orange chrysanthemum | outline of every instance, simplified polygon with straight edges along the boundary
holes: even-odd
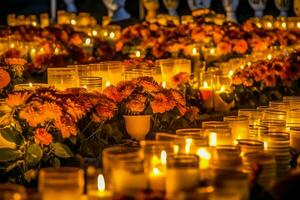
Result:
[[[141,94],[138,94],[136,95],[130,100],[126,103],[126,109],[130,112],[135,113],[139,113],[143,111],[144,111],[146,102],[147,99],[145,95]]]
[[[72,118],[66,115],[59,118],[59,119],[55,121],[55,127],[60,131],[63,138],[69,138],[71,136],[76,136],[77,134],[77,130],[76,125],[72,120]]]
[[[9,74],[5,69],[1,68],[0,69],[0,89],[3,89],[4,88],[10,83],[11,79],[10,75]]]
[[[47,146],[52,143],[53,138],[51,134],[47,132],[47,130],[43,128],[37,128],[35,132],[34,138],[35,142],[36,143],[41,145],[45,145]]]
[[[153,113],[163,113],[167,111],[172,110],[176,105],[175,100],[170,98],[172,98],[172,95],[170,94],[158,93],[154,96],[154,100],[150,102],[151,107],[153,111]]]
[[[233,47],[233,51],[239,54],[243,54],[247,52],[248,48],[248,44],[245,40],[241,39],[239,40],[234,40],[233,45],[234,45]]]
[[[220,55],[226,55],[230,53],[231,53],[232,49],[232,48],[231,44],[230,44],[226,42],[221,42],[217,44],[217,53]]]
[[[190,77],[188,73],[184,72],[181,72],[177,74],[178,75],[173,76],[171,80],[174,87],[177,87],[179,85],[184,84],[188,82]]]
[[[5,100],[6,103],[9,107],[14,108],[12,107],[17,107],[21,105],[24,105],[27,101],[32,95],[32,93],[28,92],[24,92],[22,93],[17,93],[9,94]]]

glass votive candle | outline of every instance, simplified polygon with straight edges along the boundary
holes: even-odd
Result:
[[[68,199],[81,200],[81,196],[84,190],[84,173],[82,169],[69,167],[64,167],[60,168],[45,168],[41,169],[39,175],[38,188],[43,200],[54,200],[52,199],[63,200]]]
[[[113,179],[112,174],[112,170],[114,166],[118,165],[117,163],[123,160],[130,160],[139,159],[143,157],[142,149],[138,148],[121,146],[115,146],[113,147],[107,148],[103,150],[103,157],[102,155],[103,163],[103,171],[106,182],[108,189],[112,189],[112,185]]]
[[[232,133],[231,128],[223,127],[224,128],[217,127],[219,128],[206,128],[205,131],[208,135],[209,141],[209,146],[214,146],[212,147],[223,145],[232,145],[233,143]]]
[[[293,124],[300,123],[300,109],[292,109],[294,110],[289,110],[287,113],[287,126],[290,126],[288,125]]]
[[[204,72],[202,73],[200,73],[200,81],[199,86],[200,93],[202,97],[203,101],[203,107],[208,111],[212,110],[214,106],[214,97],[215,81],[215,77],[216,77],[214,73]]]
[[[178,139],[178,136],[175,134],[161,132],[157,132],[155,135],[155,139],[159,141],[174,141]]]
[[[268,108],[270,109],[266,109],[263,114],[263,120],[286,120],[287,114],[287,112],[285,111],[273,108]]]
[[[295,101],[300,101],[300,96],[283,96],[283,100],[282,98],[283,102],[290,102],[288,103]]]
[[[105,83],[105,86],[109,86],[109,84],[113,85],[117,85],[118,82],[126,80],[125,79],[125,66],[122,62],[116,61],[108,61],[106,62],[100,63],[100,68],[104,70],[106,70],[105,69],[107,65],[108,73],[107,80],[103,80],[103,83]]]
[[[64,90],[68,88],[74,88],[78,87],[78,74],[77,69],[69,67],[67,68],[49,68],[47,69],[48,75],[48,84],[53,86],[60,90]]]
[[[268,133],[268,127],[260,125],[253,125],[255,126],[250,126],[249,129],[249,137],[255,139],[260,139],[267,131]]]
[[[260,111],[266,111],[264,110],[269,109],[269,106],[258,106],[256,109]]]
[[[205,129],[210,129],[210,128],[214,129],[217,128],[215,129],[221,128],[219,129],[225,128],[229,128],[229,124],[228,122],[220,121],[206,121],[202,122],[202,128]]]
[[[20,91],[25,90],[34,91],[40,88],[50,87],[48,86],[50,85],[43,83],[21,83],[23,84],[18,84],[14,86],[14,91]]]
[[[255,109],[239,109],[238,112],[238,116],[247,116],[249,120],[249,124],[250,128],[252,126],[259,125],[261,121],[263,116],[263,112],[259,110]]]
[[[275,108],[275,109],[277,108],[281,110],[289,110],[290,108],[290,104],[289,102],[277,101],[270,101],[269,103],[269,107],[271,108]]]
[[[8,183],[4,184],[0,184],[0,199],[3,200],[26,200],[27,198],[26,190],[24,186],[19,185],[15,184]]]
[[[223,118],[225,122],[228,122],[230,127],[232,131],[232,136],[233,140],[240,139],[245,139],[249,138],[249,120],[247,116],[226,116]]]
[[[173,142],[171,141],[144,140],[140,142],[140,144],[144,153],[144,158],[145,172],[148,176],[149,185],[151,190],[158,191],[165,191],[165,187],[166,185],[165,181],[166,177],[166,170],[167,156],[169,156],[173,155]]]
[[[300,126],[298,127],[294,127],[290,128],[290,147],[294,149],[298,152],[300,152]]]
[[[250,139],[238,139],[237,141],[237,145],[239,146],[242,153],[244,155],[248,153],[255,152],[263,152],[264,150],[264,142],[258,140]]]
[[[272,132],[275,131],[282,132],[286,131],[286,121],[284,120],[263,120],[261,124],[263,126],[267,127],[269,132],[270,131]]]
[[[102,88],[102,78],[100,77],[79,77],[79,87],[81,87],[87,89],[87,91],[91,92],[98,91],[96,92],[101,92]]]
[[[113,163],[113,166],[111,166],[111,177],[112,189],[113,193],[117,196],[126,196],[133,197],[144,190],[147,189],[147,176],[144,169],[144,160],[141,158],[135,158],[133,159],[120,159]]]
[[[196,154],[196,151],[198,147],[203,146],[208,146],[209,142],[208,140],[208,136],[207,132],[203,129],[196,128],[193,128],[189,129],[179,129],[176,131],[176,135],[178,136],[179,141],[182,141],[178,143],[183,145],[180,146],[179,152],[189,154],[189,153]]]
[[[167,167],[166,186],[167,197],[172,198],[177,193],[181,191],[184,191],[196,189],[198,185],[199,179],[199,159],[197,155],[187,154],[178,154],[180,155],[176,155],[168,157],[167,163]]]

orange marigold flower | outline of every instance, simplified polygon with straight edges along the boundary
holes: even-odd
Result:
[[[47,130],[43,128],[37,128],[35,132],[34,137],[35,143],[42,145],[46,145],[47,146],[52,142],[53,138],[51,134],[47,132]]]
[[[181,72],[177,74],[178,75],[173,76],[171,80],[174,87],[178,87],[176,86],[181,85],[187,83],[188,83],[190,77],[188,73],[184,72]]]
[[[156,83],[152,77],[142,77],[138,79],[138,84],[142,86],[145,91],[149,93],[154,93],[159,91],[161,87],[159,86],[157,82]]]
[[[230,44],[226,42],[221,42],[217,44],[217,53],[220,55],[226,55],[230,53],[231,53],[232,49],[232,48],[231,44]]]
[[[82,105],[77,102],[70,100],[72,99],[67,99],[65,103],[65,107],[67,108],[67,113],[71,115],[70,116],[74,119],[73,120],[76,122],[84,116],[89,109],[89,107],[84,107],[84,105]]]
[[[178,109],[179,113],[181,116],[185,115],[186,111],[187,113],[187,108],[183,105],[179,104],[176,104],[176,108]]]
[[[2,89],[6,87],[10,83],[11,79],[10,75],[5,69],[1,68],[0,69],[0,89]]]
[[[77,134],[77,130],[76,125],[73,121],[72,118],[66,115],[59,118],[59,119],[55,121],[55,127],[60,131],[63,138],[69,138],[71,136],[76,136]]]
[[[107,120],[113,118],[117,111],[117,105],[113,102],[108,99],[102,99],[96,107],[96,111],[92,116],[92,120],[96,122],[101,122],[105,120]]]
[[[135,84],[131,81],[122,81],[117,84],[116,88],[118,92],[121,96],[121,100],[124,100],[125,99],[132,94],[132,93],[135,89],[136,88]]]
[[[130,100],[126,103],[126,109],[130,112],[135,113],[139,113],[144,111],[147,98],[145,95],[141,94],[138,94],[136,95]]]
[[[111,86],[105,88],[103,92],[103,94],[107,96],[109,98],[116,102],[121,102],[122,100],[122,96],[118,91],[116,87],[111,85]]]
[[[264,77],[264,81],[267,87],[272,87],[276,86],[276,79],[275,75],[271,74],[269,74]]]
[[[19,92],[17,93],[9,94],[5,100],[6,104],[10,107],[12,108],[15,107],[22,105],[24,105],[27,101],[32,95],[32,93],[28,92],[22,92],[24,93]]]
[[[24,65],[28,62],[24,59],[22,58],[6,58],[5,61],[6,64],[11,65]]]
[[[233,43],[234,47],[233,45],[233,51],[239,54],[243,54],[247,52],[248,48],[248,44],[245,40],[241,39],[239,40],[234,40]]]
[[[153,113],[163,113],[167,111],[172,110],[176,105],[175,101],[172,99],[172,95],[168,94],[161,93],[157,93],[154,97],[154,98],[150,103],[151,107],[153,111]],[[170,97],[171,95],[171,98],[168,97]]]

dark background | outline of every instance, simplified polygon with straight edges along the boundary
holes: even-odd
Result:
[[[5,26],[6,22],[6,16],[11,13],[22,14],[26,15],[33,14],[39,14],[45,12],[50,12],[50,0],[0,0],[0,24]],[[106,9],[101,0],[75,0],[75,2],[78,12],[90,12],[96,19],[100,24],[103,16],[107,15]],[[239,21],[241,22],[250,17],[253,16],[253,11],[249,4],[248,5],[248,0],[240,0],[239,6],[237,12],[237,16]],[[135,18],[139,19],[139,0],[127,0],[126,4],[126,8],[129,13]],[[275,6],[274,0],[268,0],[267,8],[265,10],[265,15],[269,15],[278,16],[279,12]],[[225,13],[222,5],[222,0],[212,0],[211,9],[219,13]],[[180,0],[180,4],[177,10],[178,10],[179,15],[188,14],[190,13],[186,0]],[[58,4],[58,9],[65,9],[64,0],[57,0]],[[159,13],[167,13],[167,11],[164,7],[162,0],[160,0],[160,8]],[[289,11],[289,16],[293,16],[294,14],[292,6]]]

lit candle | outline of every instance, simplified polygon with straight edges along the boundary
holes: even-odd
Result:
[[[209,145],[214,147],[217,146],[217,133],[215,132],[210,132],[209,135]]]
[[[107,81],[105,85],[107,86],[105,87],[109,87],[111,85],[109,81]]]
[[[92,31],[92,36],[96,37],[98,34],[99,33],[95,30]]]
[[[162,83],[162,87],[165,88],[166,88],[166,81],[163,81]]]
[[[149,175],[150,188],[153,190],[158,191],[165,191],[166,183],[166,171],[167,155],[166,151],[163,150],[161,153],[160,163],[155,166],[155,163],[152,163],[154,166]]]
[[[227,112],[230,111],[231,108],[234,107],[234,101],[230,103],[229,104],[224,101],[220,95],[223,93],[226,93],[226,90],[224,85],[222,85],[220,89],[221,90],[219,90],[215,92],[214,101],[214,107],[215,111],[223,112]]]
[[[203,107],[209,110],[213,108],[213,91],[212,87],[208,85],[207,81],[204,81],[203,83],[203,87],[200,87],[200,91],[204,102],[203,106],[205,106]]]
[[[113,199],[113,195],[112,192],[105,189],[105,182],[104,178],[102,174],[99,174],[98,177],[97,186],[98,184],[98,190],[93,191],[89,191],[88,195],[89,199],[90,200],[99,200],[97,199],[106,200]]]
[[[206,169],[210,168],[209,167],[209,162],[211,158],[211,156],[210,152],[208,152],[206,148],[199,148],[197,151],[197,155],[198,155],[200,160],[198,161],[200,161],[199,165],[201,170]]]
[[[185,153],[188,154],[190,153],[191,147],[193,140],[194,139],[188,138],[185,140]]]

